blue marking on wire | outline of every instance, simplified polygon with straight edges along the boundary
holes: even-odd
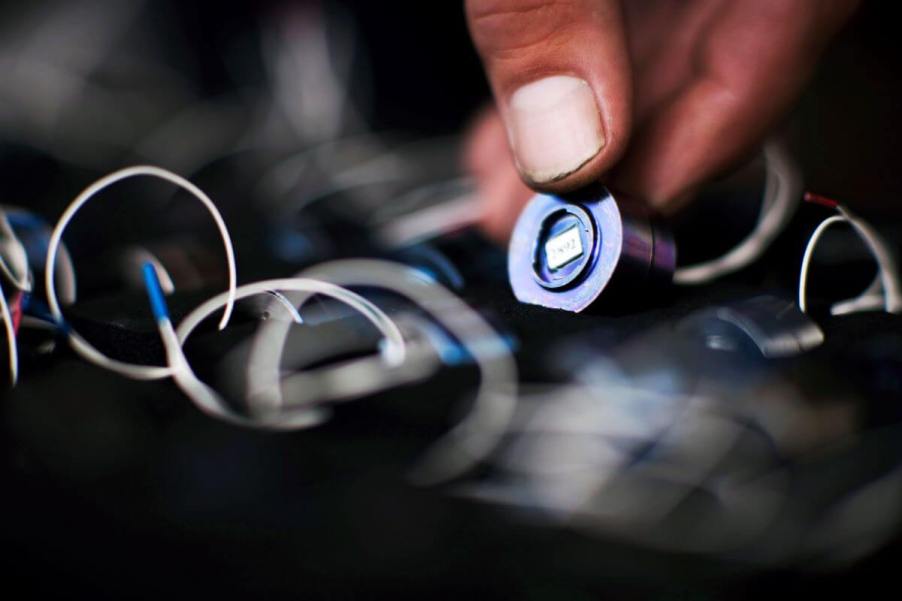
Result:
[[[143,265],[143,277],[145,285],[154,317],[158,321],[168,320],[169,316],[168,309],[156,270],[151,262],[145,262]]]
[[[7,218],[11,226],[29,230],[45,228],[47,224],[44,220],[39,217],[23,211],[16,211],[7,213]]]

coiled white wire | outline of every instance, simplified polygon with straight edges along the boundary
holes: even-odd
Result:
[[[8,353],[9,357],[8,359],[11,383],[11,386],[15,386],[18,379],[18,355],[15,329],[9,307],[5,297],[5,293],[3,289],[2,283],[0,283],[0,317],[2,317],[7,340]]]
[[[133,166],[111,173],[92,184],[77,196],[67,208],[53,229],[48,245],[45,273],[45,281],[48,305],[52,316],[61,325],[64,321],[57,294],[54,274],[58,252],[65,229],[81,207],[98,193],[115,183],[128,178],[140,176],[150,176],[169,182],[188,192],[203,204],[212,217],[224,244],[228,270],[228,290],[222,318],[219,324],[220,330],[226,326],[233,311],[237,281],[234,251],[228,230],[216,206],[205,193],[192,183],[178,175],[161,168],[152,166]],[[69,328],[67,335],[70,344],[75,351],[90,362],[130,378],[142,380],[162,379],[171,375],[171,368],[134,364],[112,359],[101,352],[73,330]]]
[[[61,242],[58,251],[58,261],[56,277],[57,281],[58,295],[64,305],[75,303],[76,298],[76,277],[71,257],[65,244]],[[5,222],[9,223],[9,219],[14,217],[39,223],[37,228],[46,234],[48,240],[52,230],[48,225],[44,224],[43,220],[32,213],[19,207],[5,205],[0,210],[7,218]],[[9,233],[15,236],[24,254],[29,272],[31,272],[36,258],[30,257],[15,232],[14,228],[10,227]],[[29,273],[29,278],[33,279],[33,275]]]
[[[882,307],[889,313],[897,313],[902,311],[902,295],[896,262],[891,252],[879,234],[868,223],[854,215],[844,207],[836,206],[839,215],[831,216],[820,223],[814,231],[806,246],[800,269],[798,296],[799,309],[807,313],[807,291],[809,270],[813,254],[820,239],[829,228],[838,223],[848,223],[863,241],[876,261],[878,268],[877,278],[862,294],[854,298],[834,304],[831,308],[831,315],[841,315],[859,311],[872,310]]]
[[[199,324],[229,301],[229,293],[223,293],[204,302],[185,317],[174,332],[170,326],[160,326],[171,374],[179,387],[206,413],[239,425],[285,430],[309,427],[322,422],[322,414],[309,408],[298,411],[260,411],[260,406],[252,405],[251,410],[257,410],[253,417],[246,417],[230,409],[222,397],[195,375],[184,355],[183,346]],[[306,278],[290,278],[261,281],[239,287],[235,290],[234,299],[241,299],[260,294],[270,294],[274,291],[295,291],[328,296],[346,304],[357,311],[374,325],[383,335],[386,343],[383,349],[383,357],[387,366],[395,366],[405,362],[406,348],[404,338],[394,321],[373,303],[350,290],[327,282]]]
[[[30,292],[32,288],[32,276],[28,263],[28,258],[24,247],[11,226],[7,217],[5,210],[0,209],[0,272],[12,282],[17,289],[21,291]]]
[[[4,276],[21,292],[27,292],[31,290],[31,273],[28,267],[27,255],[21,243],[10,225],[4,210],[0,209],[0,273]],[[9,369],[11,386],[15,387],[18,377],[18,355],[15,328],[2,284],[0,282],[0,317],[4,322],[4,328],[7,340]]]
[[[429,314],[445,329],[454,336],[472,357],[480,370],[480,383],[471,409],[452,429],[432,445],[411,474],[412,479],[419,484],[437,484],[461,475],[487,456],[501,440],[514,413],[517,401],[517,367],[508,345],[484,319],[457,296],[413,268],[393,262],[371,259],[352,259],[328,262],[314,266],[298,275],[327,281],[344,286],[359,286],[385,289],[410,299]],[[269,321],[264,344],[255,345],[254,352],[279,356],[287,335],[287,324]],[[255,376],[264,380],[256,386],[272,389],[278,386],[279,374],[277,370]],[[271,357],[253,357],[249,360],[264,365],[278,366]],[[303,304],[304,298],[293,297],[294,304]]]
[[[802,178],[798,167],[783,143],[771,140],[765,145],[764,152],[767,172],[764,195],[758,223],[748,237],[726,254],[716,259],[698,264],[679,268],[674,272],[673,282],[680,285],[694,285],[703,284],[737,271],[749,265],[764,253],[790,221],[801,201],[802,189]]]
[[[26,212],[20,209],[0,206],[0,275],[5,276],[20,293],[30,293],[33,288],[33,275],[27,251],[11,225],[8,218],[10,211]],[[3,321],[8,350],[8,362],[10,374],[10,386],[15,388],[18,378],[18,355],[16,330],[2,284],[0,282],[0,317]],[[65,245],[60,245],[60,268],[57,274],[63,290],[64,298],[74,298],[74,269]]]

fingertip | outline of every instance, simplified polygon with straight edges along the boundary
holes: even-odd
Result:
[[[534,186],[553,185],[576,173],[600,153],[607,140],[594,91],[584,79],[568,75],[554,75],[523,85],[511,95],[508,105],[508,117],[510,141],[518,168],[526,182]]]
[[[609,65],[617,72],[617,81],[612,83],[606,73],[601,71],[588,72],[585,79],[574,75],[554,75],[523,85],[510,96],[505,113],[509,141],[516,165],[524,182],[538,192],[565,193],[598,181],[623,156],[632,126],[632,89],[629,84],[628,67],[621,65]]]
[[[525,3],[520,0],[468,0],[467,7],[471,32],[482,57],[506,131],[506,137],[523,181],[533,189],[551,192],[568,191],[598,179],[622,154],[631,124],[632,102],[632,75],[620,0],[535,0]]]
[[[498,113],[493,107],[486,107],[478,112],[472,120],[465,128],[465,140],[462,151],[463,170],[479,179],[492,171],[494,166],[500,161],[509,158],[510,153],[505,132],[504,126]]]

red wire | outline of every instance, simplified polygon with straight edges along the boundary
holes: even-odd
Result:
[[[806,192],[803,197],[804,201],[809,203],[816,204],[829,208],[834,209],[838,207],[840,203],[830,198],[811,192]]]
[[[12,319],[14,333],[17,334],[21,323],[22,313],[22,304],[24,297],[23,293],[20,291],[16,293],[10,305],[10,312]]]

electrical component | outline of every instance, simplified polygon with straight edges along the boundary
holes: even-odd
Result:
[[[534,197],[523,210],[513,232],[508,254],[509,277],[515,295],[520,302],[579,313],[596,302],[604,291],[649,283],[670,281],[675,267],[675,248],[670,234],[652,222],[644,211],[630,203],[615,199],[608,190],[599,187],[566,197],[539,194]]]

